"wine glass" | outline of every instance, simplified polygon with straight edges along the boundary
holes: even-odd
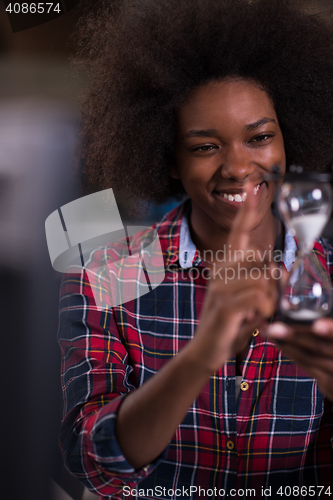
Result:
[[[280,294],[280,311],[286,322],[309,323],[330,313],[332,306],[332,286],[326,272],[313,249],[315,241],[321,234],[329,218],[332,208],[332,189],[329,181],[330,175],[311,172],[299,172],[295,171],[287,174],[279,192],[277,199],[278,209],[287,228],[295,238],[298,246],[297,258],[292,266],[288,279]]]

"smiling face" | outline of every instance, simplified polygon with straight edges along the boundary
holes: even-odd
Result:
[[[191,221],[193,230],[200,238],[204,233],[227,235],[230,230],[232,222],[243,200],[244,187],[247,181],[253,182],[258,199],[258,217],[252,229],[265,235],[265,228],[272,224],[271,204],[274,197],[274,187],[272,183],[263,182],[263,176],[276,165],[280,166],[282,174],[285,170],[285,156],[283,139],[273,103],[266,93],[254,82],[238,79],[229,79],[221,81],[214,81],[196,89],[178,113],[178,128],[176,146],[176,164],[171,173],[172,177],[180,179],[186,191],[192,200],[192,208]]]

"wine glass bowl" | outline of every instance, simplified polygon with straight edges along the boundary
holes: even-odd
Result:
[[[296,322],[311,322],[330,313],[333,301],[332,294],[332,286],[326,272],[313,248],[316,240],[321,234],[329,218],[332,208],[332,189],[327,179],[327,174],[311,173],[287,175],[280,189],[277,199],[278,209],[288,231],[294,236],[298,248],[297,257],[291,269],[287,282],[281,291],[279,305],[282,316],[288,320]]]

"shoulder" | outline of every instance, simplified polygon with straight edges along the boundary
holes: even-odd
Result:
[[[182,220],[184,213],[190,209],[190,200],[186,200],[186,201],[177,206],[167,213],[157,225],[156,223],[156,230],[158,234],[163,254],[168,254],[168,249],[172,246],[178,248],[179,246],[179,241],[180,231]]]
[[[115,238],[104,245],[91,249],[84,257],[84,267],[78,265],[70,269],[63,281],[62,295],[71,294],[89,295],[93,303],[99,309],[106,309],[126,303],[148,292],[150,287],[155,288],[164,280],[166,268],[170,259],[178,252],[179,244],[179,236],[182,218],[184,211],[189,205],[186,201],[166,214],[160,222],[150,227],[136,226],[125,226],[121,237]],[[149,284],[147,289],[147,276],[149,280]]]

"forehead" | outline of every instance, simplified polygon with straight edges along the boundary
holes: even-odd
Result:
[[[271,118],[277,120],[273,102],[268,95],[257,83],[245,80],[235,79],[210,82],[194,90],[187,101],[180,109],[178,115],[178,126],[182,129],[195,126],[195,122],[199,127],[210,127],[218,122],[228,124],[232,122],[241,126],[254,123],[264,117]]]

